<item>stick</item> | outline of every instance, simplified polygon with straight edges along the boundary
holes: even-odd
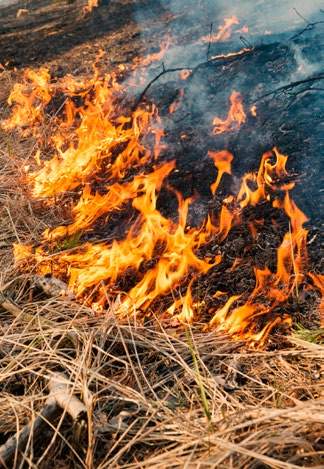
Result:
[[[73,419],[76,423],[80,423],[86,419],[86,407],[75,395],[71,394],[69,381],[66,375],[62,373],[54,373],[49,380],[49,386],[50,392],[40,413],[34,421],[28,424],[19,432],[9,438],[5,444],[0,447],[0,468],[7,468],[12,467],[9,464],[18,452],[24,451],[31,436],[34,439],[42,435],[48,426],[53,427],[53,422],[61,413],[61,409],[67,412]]]
[[[49,384],[50,396],[54,397],[57,404],[60,408],[65,410],[75,421],[85,420],[86,414],[87,412],[84,403],[79,400],[74,394],[71,394],[70,388],[71,388],[69,380],[67,376],[63,373],[55,372],[49,380]]]
[[[211,22],[210,26],[209,39],[207,53],[207,61],[209,61],[209,55],[211,46],[212,36],[213,23]]]
[[[32,315],[33,314],[23,312],[17,305],[9,299],[1,292],[0,293],[0,306],[9,312],[16,317],[20,317],[24,322],[29,323],[34,323],[38,321],[43,325],[48,327],[52,327],[56,325],[56,323],[47,319]]]
[[[315,29],[315,27],[316,25],[324,23],[324,21],[313,22],[313,23],[310,22],[299,13],[295,7],[293,7],[293,8],[298,16],[304,20],[307,24],[305,28],[294,35],[293,37],[289,38],[289,40],[293,40],[300,36],[301,35],[306,31]]]
[[[49,396],[41,412],[34,422],[26,425],[21,432],[17,433],[7,440],[5,444],[0,447],[0,468],[7,468],[12,467],[9,463],[17,453],[23,451],[25,448],[31,435],[35,438],[43,433],[51,421],[52,423],[59,415],[61,411],[53,396]]]
[[[195,72],[201,69],[201,68],[208,67],[215,64],[215,62],[222,61],[228,63],[233,61],[243,56],[247,53],[251,52],[255,49],[246,48],[243,52],[235,53],[228,55],[221,55],[213,57],[207,61],[199,64],[194,67],[181,67],[169,69],[166,69],[162,63],[162,71],[149,82],[144,89],[132,107],[131,110],[132,114],[136,110],[146,93],[153,83],[166,73],[170,73],[180,71],[187,70],[191,71],[190,76]]]
[[[139,104],[142,100],[148,90],[154,82],[158,80],[161,76],[167,73],[176,72],[176,71],[191,70],[187,67],[183,67],[171,69],[165,69],[163,64],[162,70],[159,74],[150,81],[146,86],[133,106],[132,109],[132,113],[136,110]]]

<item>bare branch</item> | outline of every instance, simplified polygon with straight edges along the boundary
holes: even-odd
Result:
[[[316,82],[314,81],[323,80],[324,78],[324,74],[323,74],[316,76],[294,82],[292,82],[286,85],[284,85],[276,89],[266,93],[262,95],[250,104],[254,104],[259,101],[266,97],[280,93],[282,93],[290,90],[302,84]]]

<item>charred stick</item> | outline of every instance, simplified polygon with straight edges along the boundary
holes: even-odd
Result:
[[[305,32],[314,29],[316,25],[324,23],[324,21],[313,22],[313,23],[310,22],[299,13],[295,7],[293,7],[293,8],[298,16],[304,20],[307,24],[305,28],[294,35],[293,37],[289,38],[289,40],[294,40]],[[322,11],[321,9],[320,11]]]
[[[164,68],[166,67],[162,63],[162,71],[156,76],[148,83],[131,109],[132,114],[136,110],[138,106],[141,102],[145,95],[148,90],[152,85],[155,82],[162,76],[167,73],[171,73],[174,72],[187,70],[191,71],[191,77],[194,72],[198,71],[199,69],[207,67],[214,63],[219,61],[223,61],[226,63],[231,62],[239,58],[243,57],[247,53],[254,51],[253,47],[245,49],[244,53],[231,54],[230,56],[223,55],[214,57],[210,59],[206,62],[201,63],[194,67],[193,68],[189,67],[181,67],[169,69]]]
[[[244,46],[244,47],[248,48],[252,50],[254,46],[244,37],[242,36],[240,36],[240,39]]]
[[[53,422],[59,415],[61,411],[53,396],[49,396],[40,414],[33,422],[26,425],[22,430],[11,437],[5,444],[0,447],[0,468],[7,468],[12,467],[10,463],[17,452],[17,454],[25,449],[31,435],[35,438],[40,435],[45,431],[49,424]]]
[[[49,388],[50,392],[40,413],[33,422],[26,425],[22,430],[11,437],[5,444],[0,447],[0,468],[10,467],[9,464],[16,454],[24,450],[31,435],[34,440],[41,435],[46,430],[48,426],[53,426],[53,423],[60,414],[62,409],[69,414],[77,425],[83,425],[86,418],[86,407],[75,395],[71,393],[70,386],[67,376],[62,373],[54,373],[49,380]]]
[[[211,46],[212,38],[212,33],[213,23],[211,22],[210,26],[209,39],[207,53],[207,63],[209,60],[209,55]]]

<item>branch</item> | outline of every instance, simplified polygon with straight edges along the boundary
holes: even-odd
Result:
[[[133,106],[132,109],[132,113],[135,111],[142,100],[146,93],[153,83],[159,79],[162,76],[167,73],[171,73],[173,72],[187,70],[191,70],[190,68],[186,67],[182,67],[170,69],[166,69],[164,68],[164,64],[162,64],[162,71],[148,83]]]
[[[195,72],[202,68],[211,66],[216,62],[220,61],[225,62],[230,62],[237,59],[254,50],[253,46],[250,48],[245,48],[240,51],[236,53],[231,53],[227,55],[221,55],[215,56],[205,62],[199,64],[193,68],[189,67],[182,67],[167,69],[166,70],[162,62],[162,71],[149,82],[144,89],[136,101],[131,109],[132,114],[136,110],[138,106],[144,97],[146,93],[153,83],[157,81],[160,77],[167,73],[170,73],[187,70],[191,71],[190,77]]]
[[[291,84],[284,85],[276,89],[266,93],[262,95],[250,104],[254,104],[262,99],[271,95],[277,94],[278,92],[282,92],[290,90],[293,88],[305,83],[311,83],[320,80],[324,79],[324,74],[323,74],[316,76],[294,82],[289,83]]]
[[[305,32],[309,30],[313,30],[314,29],[316,25],[324,23],[324,21],[319,21],[311,23],[299,13],[295,7],[293,7],[297,15],[307,23],[306,27],[304,29],[297,33],[292,37],[287,40],[294,40]]]

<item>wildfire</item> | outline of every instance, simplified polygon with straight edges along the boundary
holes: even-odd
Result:
[[[33,263],[38,273],[51,273],[69,282],[69,287],[78,297],[99,310],[115,299],[117,293],[123,293],[117,313],[121,315],[148,311],[156,306],[164,315],[176,315],[181,321],[191,321],[200,316],[205,304],[196,297],[195,282],[222,268],[223,259],[222,254],[211,254],[207,247],[223,243],[234,228],[244,222],[244,210],[265,203],[287,215],[289,226],[277,251],[277,266],[275,272],[266,266],[254,266],[255,288],[251,293],[230,295],[225,291],[217,291],[209,299],[207,328],[218,327],[235,337],[263,343],[272,329],[279,324],[291,324],[290,315],[272,313],[286,302],[303,283],[307,283],[309,288],[319,289],[320,279],[314,274],[308,274],[308,260],[306,246],[307,231],[303,226],[307,219],[291,199],[289,193],[296,183],[290,181],[285,167],[287,158],[275,148],[263,155],[258,172],[246,174],[242,179],[240,190],[224,199],[219,213],[210,213],[200,226],[188,227],[188,212],[195,203],[197,196],[184,199],[181,194],[169,185],[168,178],[176,169],[176,161],[160,161],[161,152],[167,148],[162,143],[163,131],[157,110],[154,106],[139,109],[130,117],[122,116],[118,107],[123,91],[113,74],[100,78],[95,68],[93,78],[87,81],[79,81],[70,76],[52,85],[47,70],[41,69],[38,73],[27,70],[22,84],[16,84],[9,98],[10,105],[15,102],[12,116],[2,124],[5,130],[16,128],[36,134],[43,121],[44,109],[55,93],[62,93],[66,100],[64,114],[54,120],[52,140],[54,157],[48,161],[42,154],[42,145],[35,156],[36,166],[26,175],[34,198],[47,198],[47,204],[59,203],[60,196],[72,191],[75,199],[69,224],[46,229],[43,234],[42,246],[37,248],[15,245],[16,260],[22,262],[28,257],[28,269]],[[246,122],[242,94],[233,91],[230,100],[231,106],[225,121],[215,117],[213,134],[229,131]],[[214,197],[225,173],[232,176],[231,166],[234,156],[227,150],[216,151],[210,150],[208,154],[217,170],[217,178],[210,188]],[[158,209],[162,189],[177,201],[177,211],[169,218]],[[252,238],[256,240],[263,221],[249,221]],[[61,240],[74,238],[78,241],[72,249],[58,249]],[[235,259],[229,271],[235,272],[245,260]],[[83,104],[74,105],[76,95]],[[115,233],[110,225],[121,228]]]

